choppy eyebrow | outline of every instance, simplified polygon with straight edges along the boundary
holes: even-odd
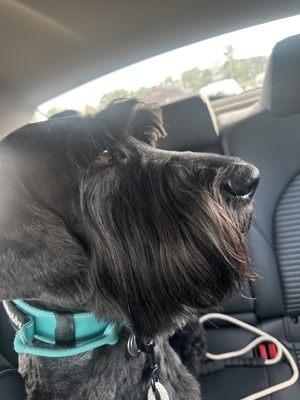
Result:
[[[112,135],[109,129],[110,128],[105,128],[104,131],[105,135],[114,142],[116,142],[116,138]]]

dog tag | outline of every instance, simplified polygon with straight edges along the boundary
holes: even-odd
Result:
[[[156,382],[155,385],[156,388],[160,398],[160,400],[169,400],[169,397],[167,392],[165,388],[160,382]],[[151,384],[148,390],[147,400],[157,400],[154,393]]]

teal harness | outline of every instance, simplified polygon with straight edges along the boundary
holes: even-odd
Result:
[[[103,320],[97,319],[93,313],[77,313],[73,314],[67,313],[46,311],[33,306],[21,300],[15,300],[11,302],[4,302],[4,306],[13,326],[17,330],[14,341],[14,348],[17,353],[24,353],[37,356],[56,357],[67,357],[82,353],[106,345],[115,345],[118,341],[118,329],[116,325]],[[45,346],[37,344],[37,340],[46,344]]]
[[[3,304],[12,324],[16,331],[14,342],[14,348],[17,353],[24,353],[36,356],[55,357],[66,357],[71,356],[91,350],[106,345],[115,345],[118,341],[118,330],[116,325],[96,318],[94,314],[90,313],[67,313],[47,311],[33,306],[22,300],[16,300],[12,301],[4,301]],[[128,341],[127,348],[129,355],[136,357],[141,351],[145,353],[145,366],[144,371],[147,371],[150,383],[147,394],[148,399],[158,400],[163,398],[167,400],[169,399],[168,393],[162,383],[158,380],[159,370],[154,349],[154,342],[146,343],[139,341],[131,335],[132,339]],[[37,345],[38,341],[45,343],[45,345]]]

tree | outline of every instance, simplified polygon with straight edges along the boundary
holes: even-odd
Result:
[[[153,88],[145,87],[141,87],[141,88],[131,94],[132,96],[137,98],[141,100],[142,100],[151,93],[151,92]]]
[[[196,67],[194,68],[184,72],[181,76],[181,80],[183,85],[185,88],[189,88],[197,91],[201,89],[201,87],[202,87],[208,84],[212,81],[212,75],[209,69],[201,70]]]
[[[175,80],[170,76],[166,77],[165,79],[159,86],[176,87],[176,88],[180,86],[181,86],[182,82],[178,80]]]
[[[99,105],[99,109],[103,109],[104,108],[113,101],[117,99],[126,98],[127,98],[132,94],[126,90],[122,89],[120,89],[104,94],[101,99]]]
[[[220,72],[224,79],[230,78],[234,78],[242,87],[246,88],[255,86],[255,79],[256,75],[265,71],[267,60],[267,56],[259,56],[246,59],[232,59],[230,54],[229,58],[222,67]]]
[[[234,49],[232,45],[227,45],[226,48],[226,50],[224,54],[229,61],[232,61],[234,58]]]
[[[82,113],[87,114],[91,114],[91,115],[95,114],[98,110],[98,109],[87,104],[84,109],[84,112]]]
[[[226,78],[234,78],[235,76],[235,72],[234,53],[234,49],[232,45],[228,45],[227,47],[226,45],[226,50],[224,54],[226,56],[227,60],[224,66],[225,79]]]
[[[59,113],[65,110],[63,108],[53,107],[47,111],[46,116],[49,118],[55,114]]]

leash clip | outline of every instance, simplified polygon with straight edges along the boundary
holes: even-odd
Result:
[[[159,368],[156,360],[155,349],[155,344],[152,340],[150,343],[145,344],[142,342],[140,342],[140,349],[146,354],[146,358],[145,367],[146,372],[150,378],[150,385],[148,391],[147,400],[169,400],[168,394],[164,386],[159,382],[158,377]]]
[[[145,343],[140,340],[133,334],[131,334],[128,340],[127,345],[127,350],[130,356],[135,357],[141,352],[145,353],[146,357],[145,363],[145,367],[144,371],[149,379],[150,383],[147,394],[147,400],[169,400],[169,396],[163,384],[160,383],[158,379],[159,367],[156,360],[155,349],[155,343],[152,341],[148,343]]]

